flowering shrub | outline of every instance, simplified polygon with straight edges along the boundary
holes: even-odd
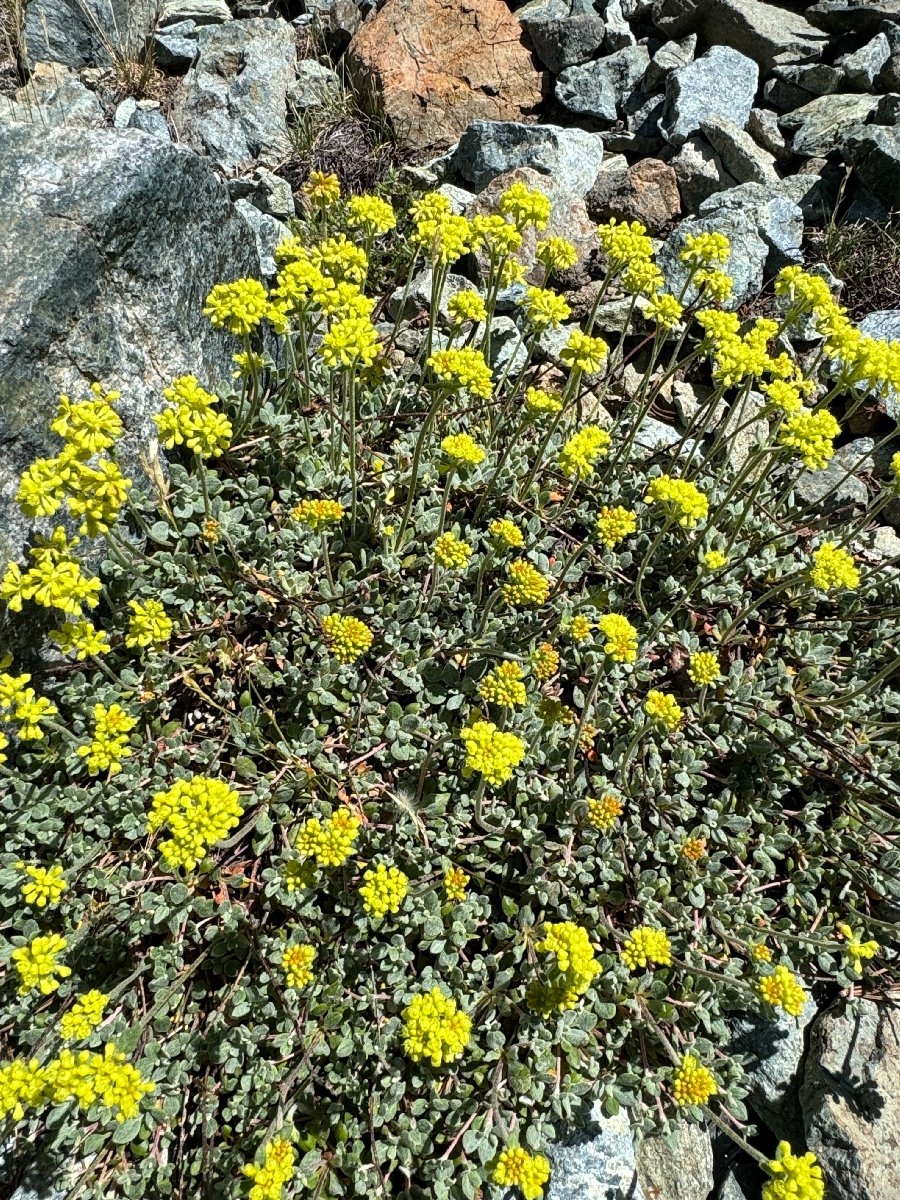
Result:
[[[887,490],[856,518],[807,510],[795,486],[800,472],[828,464],[844,421],[870,396],[900,385],[900,348],[860,335],[818,278],[791,266],[778,277],[779,318],[744,322],[720,306],[730,294],[728,240],[714,233],[689,239],[681,256],[691,274],[680,296],[668,295],[643,227],[610,223],[597,231],[607,270],[597,299],[620,292],[649,301],[650,334],[601,339],[593,320],[549,334],[569,313],[551,285],[577,256],[562,238],[546,238],[526,261],[522,231],[547,227],[549,200],[516,184],[493,216],[458,218],[439,194],[417,199],[402,231],[410,267],[431,266],[436,299],[452,263],[473,251],[480,285],[429,311],[418,350],[384,323],[364,288],[378,237],[390,236],[398,215],[377,196],[343,203],[329,176],[311,179],[309,224],[281,246],[276,286],[238,279],[215,287],[204,312],[235,341],[236,391],[213,395],[191,376],[172,382],[157,423],[170,465],[148,454],[140,481],[119,467],[117,394],[62,399],[52,429],[62,446],[24,472],[18,502],[39,524],[27,565],[8,564],[0,588],[12,637],[0,671],[0,950],[5,1058],[0,1071],[0,1136],[79,1164],[84,1195],[281,1197],[289,1184],[318,1196],[498,1197],[508,1185],[537,1200],[549,1176],[553,1130],[580,1118],[594,1099],[646,1130],[686,1119],[746,1120],[743,1063],[727,1049],[730,1011],[800,1012],[810,988],[844,988],[880,971],[878,903],[897,899],[897,570],[873,553],[868,534]],[[680,440],[649,451],[640,425],[687,367],[710,388]],[[770,1165],[766,1196],[822,1196],[820,1169],[785,1145]],[[515,366],[492,366],[491,319],[501,296],[519,298],[520,353]],[[800,360],[787,337],[798,326],[818,329],[821,352]],[[737,432],[751,433],[746,454],[733,453]]]

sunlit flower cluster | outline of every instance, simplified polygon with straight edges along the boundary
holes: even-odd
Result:
[[[25,903],[38,908],[56,905],[67,887],[63,869],[59,864],[46,868],[32,865],[20,864],[28,879],[22,884],[21,893]]]
[[[327,867],[341,866],[352,853],[361,825],[360,819],[346,808],[339,808],[323,822],[318,818],[311,818],[304,822],[296,838],[295,847],[301,856],[314,858],[319,865]]]
[[[545,977],[534,983],[528,990],[528,1005],[545,1017],[555,1011],[563,1011],[573,1008],[602,971],[586,929],[570,921],[557,923],[549,922],[543,926],[543,938],[535,943],[536,952],[551,955],[550,966]]]
[[[266,1144],[263,1163],[259,1165],[255,1164],[247,1164],[242,1167],[242,1173],[252,1180],[253,1185],[248,1194],[248,1200],[282,1200],[284,1186],[293,1179],[296,1154],[294,1148],[286,1139],[276,1138]]]
[[[337,614],[328,614],[321,619],[322,630],[329,644],[331,652],[338,661],[345,664],[353,663],[370,648],[374,639],[373,633],[365,623],[354,617]]]
[[[609,793],[605,793],[601,796],[588,799],[587,804],[587,818],[590,825],[600,830],[605,830],[611,827],[622,814],[624,807],[622,801],[617,797]]]
[[[59,1028],[61,1037],[66,1040],[85,1040],[102,1023],[104,1010],[109,1001],[108,995],[96,989],[92,989],[78,997],[70,1009],[60,1017]]]
[[[764,976],[758,983],[759,994],[766,1003],[776,1008],[781,1008],[790,1016],[797,1017],[801,1014],[807,998],[807,994],[801,984],[789,969],[782,965],[777,965],[772,974]]]
[[[97,703],[93,709],[94,725],[90,742],[78,747],[77,754],[85,759],[86,766],[92,775],[107,770],[111,776],[120,773],[122,769],[122,760],[132,753],[128,743],[128,735],[137,723],[136,719],[128,714],[117,704],[106,706]]]
[[[704,1105],[719,1089],[713,1074],[693,1055],[687,1053],[673,1075],[672,1086],[674,1099],[678,1105]]]
[[[314,946],[303,944],[295,944],[286,947],[282,954],[281,963],[285,976],[285,981],[289,987],[299,989],[306,987],[314,979],[314,972],[312,966],[316,953]]]
[[[169,868],[195,869],[214,843],[223,839],[238,825],[243,809],[237,792],[221,780],[198,775],[189,780],[178,780],[168,789],[154,795],[151,809],[147,817],[147,830],[152,833],[165,828],[170,836],[159,844],[159,850]]]
[[[775,1159],[769,1161],[765,1168],[771,1177],[762,1190],[762,1200],[824,1200],[825,1192],[823,1173],[812,1152],[800,1156],[793,1154],[789,1142],[783,1141],[778,1144]]]
[[[591,475],[598,460],[607,454],[611,439],[608,433],[598,425],[585,425],[568,439],[559,455],[559,465],[562,473],[570,477],[585,479]]]
[[[860,580],[860,573],[850,552],[830,541],[825,541],[813,554],[813,564],[810,570],[810,578],[814,586],[824,592],[843,588],[852,590],[858,587]]]
[[[638,649],[638,634],[636,629],[625,617],[618,614],[605,614],[599,618],[597,624],[606,641],[604,651],[617,663],[631,663],[636,660]]]
[[[64,953],[67,947],[67,939],[54,933],[47,935],[37,935],[26,945],[13,950],[11,957],[20,979],[19,994],[24,995],[36,988],[43,995],[47,995],[59,989],[61,980],[71,975],[71,968],[58,961],[60,955]]]
[[[213,457],[222,453],[230,444],[233,433],[231,423],[225,415],[215,409],[217,398],[201,387],[194,375],[186,375],[175,380],[172,385],[163,391],[169,405],[153,417],[158,429],[162,443],[168,449],[183,444],[203,458]]]
[[[409,885],[408,877],[396,866],[379,863],[374,867],[367,869],[363,875],[363,881],[359,889],[366,912],[376,918],[381,918],[390,913],[397,913],[407,894]]]
[[[461,1010],[453,998],[445,996],[440,988],[434,987],[431,991],[415,994],[403,1013],[403,1039],[405,1053],[415,1061],[426,1060],[434,1067],[439,1067],[446,1063],[453,1062],[461,1056],[470,1040],[472,1023],[468,1015]]]
[[[453,390],[465,390],[474,396],[490,399],[492,392],[492,372],[481,351],[469,347],[438,350],[427,359],[428,365],[439,380]]]
[[[645,969],[649,966],[656,965],[668,966],[672,963],[671,946],[665,931],[645,925],[632,930],[625,941],[620,952],[622,961],[629,970]]]
[[[500,786],[511,778],[514,770],[525,757],[526,749],[525,743],[514,733],[501,731],[493,722],[479,720],[464,728],[460,735],[466,750],[466,770],[480,773],[488,784]]]
[[[482,699],[502,707],[509,708],[525,704],[527,699],[522,670],[518,663],[511,661],[504,661],[487,674],[479,685],[478,692]]]
[[[502,586],[503,597],[510,605],[525,606],[539,606],[547,600],[550,590],[550,581],[531,563],[523,559],[518,559],[508,567],[508,582]]]
[[[651,480],[645,496],[646,503],[660,503],[671,517],[685,528],[693,528],[708,515],[709,504],[707,496],[690,481],[674,478],[665,474]]]
[[[531,1153],[522,1147],[516,1146],[507,1148],[502,1151],[492,1172],[492,1181],[502,1186],[519,1188],[525,1200],[539,1200],[543,1194],[543,1188],[550,1176],[550,1161],[543,1155]]]

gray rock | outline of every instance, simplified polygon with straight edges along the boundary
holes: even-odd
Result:
[[[672,71],[677,70],[694,60],[697,42],[697,34],[691,34],[680,41],[669,41],[663,44],[652,57],[644,77],[644,85],[646,89],[652,91],[664,86],[667,75]]]
[[[157,65],[173,73],[184,73],[191,67],[198,53],[198,44],[197,35],[199,27],[196,22],[191,20],[171,25],[164,30],[157,30],[152,37],[153,54]]]
[[[130,118],[128,128],[134,129],[167,142],[173,140],[166,120],[158,103],[154,101],[138,101],[135,111]]]
[[[491,335],[488,358],[496,379],[500,379],[506,373],[514,376],[524,365],[528,357],[523,334],[513,319],[508,316],[502,315],[494,317],[490,324]]]
[[[612,1119],[603,1115],[598,1104],[592,1114],[592,1126],[551,1149],[552,1173],[546,1194],[547,1200],[608,1200],[612,1197],[630,1200],[647,1200],[638,1178],[630,1124],[623,1110]]]
[[[198,26],[228,22],[232,19],[232,14],[225,0],[163,0],[157,23],[159,29],[186,21],[192,21]]]
[[[891,526],[878,526],[871,535],[871,547],[874,553],[884,559],[894,559],[900,557],[900,538]]]
[[[225,173],[234,173],[258,162],[273,167],[291,150],[286,121],[286,96],[295,79],[296,53],[293,31],[288,23],[279,19],[255,18],[222,25],[205,26],[198,31],[198,59],[174,94],[173,121],[181,139],[199,154],[208,154]]]
[[[264,168],[258,168],[255,174],[255,184],[252,195],[247,198],[262,212],[272,216],[281,221],[286,221],[296,215],[296,207],[291,186],[285,179]]]
[[[694,136],[685,141],[671,162],[676,175],[685,211],[695,213],[703,201],[716,193],[736,186],[737,182],[726,170],[719,156],[705,139],[699,136]]]
[[[739,183],[765,183],[776,182],[779,178],[774,165],[774,156],[759,146],[749,134],[724,117],[713,116],[703,120],[701,124],[702,133],[720,157],[723,165],[730,175]]]
[[[459,215],[464,214],[469,205],[477,198],[475,193],[451,184],[443,183],[436,190],[450,200],[452,210],[454,214]]]
[[[702,423],[702,428],[704,433],[714,430],[728,413],[727,405],[721,400],[716,401],[712,412],[709,411],[709,403],[712,392],[711,388],[691,384],[685,381],[675,380],[672,385],[674,403],[684,429],[689,429],[695,420]]]
[[[712,196],[700,204],[699,213],[700,217],[719,216],[731,211],[751,223],[770,250],[769,269],[777,269],[789,262],[798,262],[802,260],[800,252],[804,226],[802,212],[798,204],[790,197],[789,190],[792,185],[782,186],[782,180],[772,184],[764,185],[749,183]]]
[[[0,127],[0,259],[0,290],[4,297],[3,341],[0,356],[0,435],[8,471],[14,475],[40,454],[55,453],[48,425],[61,392],[80,397],[94,380],[122,392],[121,406],[131,448],[135,450],[152,430],[149,415],[161,405],[161,391],[178,374],[193,372],[212,388],[231,379],[235,339],[213,328],[202,313],[204,299],[215,282],[259,273],[254,237],[235,211],[209,163],[184,150],[137,132],[9,125]],[[17,556],[28,530],[13,511],[6,492],[0,526],[6,538],[3,552]]]
[[[606,26],[605,44],[607,48],[614,51],[635,45],[636,39],[630,27],[629,22],[624,13],[621,0],[607,0],[604,15]]]
[[[663,114],[665,102],[662,96],[649,96],[637,90],[624,102],[625,126],[624,132],[617,126],[612,130],[603,133],[604,144],[613,152],[637,155],[656,155],[663,149],[665,144],[660,132],[660,120]]]
[[[681,439],[680,433],[672,426],[651,417],[646,417],[641,423],[635,435],[635,445],[638,449],[651,453],[677,444]],[[655,1195],[651,1190],[650,1195]]]
[[[818,1156],[828,1183],[829,1196],[837,1200],[885,1200],[900,1194],[900,1015],[893,1003],[861,999],[841,1004],[821,1014],[810,1030],[810,1047],[800,1091],[808,1147]]]
[[[516,12],[530,38],[539,59],[555,75],[567,68],[588,61],[603,45],[605,34],[605,24],[588,0],[531,0]]]
[[[556,99],[565,109],[578,115],[588,116],[596,122],[611,125],[617,120],[617,97],[610,77],[599,61],[566,68],[558,77],[555,86]]]
[[[139,57],[147,37],[155,24],[157,0],[28,0],[24,15],[23,32],[20,48],[25,67],[30,69],[40,62],[59,62],[75,69],[92,66],[111,66],[115,55],[134,59]]]
[[[802,15],[778,4],[768,3],[763,0],[658,0],[654,7],[654,23],[667,37],[679,37],[690,32],[698,32],[707,43],[729,46],[752,58],[768,73],[776,62],[795,61],[818,57],[827,43],[821,32]]]
[[[863,91],[871,91],[879,74],[891,55],[891,45],[885,33],[881,32],[869,42],[853,53],[846,54],[837,59],[835,65],[842,69],[849,84]]]
[[[890,210],[897,208],[900,184],[900,128],[891,128],[876,126],[855,127],[845,140],[846,158],[854,167],[857,180]]]
[[[806,9],[806,18],[816,27],[830,33],[851,33],[862,35],[875,32],[884,20],[900,20],[900,0],[874,0],[868,2],[857,0],[821,0]]]
[[[352,0],[319,0],[314,4],[307,0],[307,10],[313,12],[322,39],[328,52],[334,61],[344,52],[352,38],[362,24],[362,14],[358,5]]]
[[[742,206],[726,206],[720,211],[684,220],[665,242],[657,257],[657,262],[665,274],[669,290],[679,296],[690,272],[678,257],[687,235],[703,232],[722,232],[729,238],[732,248],[730,259],[722,268],[733,278],[733,294],[726,307],[735,308],[760,291],[764,277],[764,270],[769,253],[769,248]],[[691,288],[688,297],[693,298]]]
[[[27,84],[17,90],[13,98],[0,95],[0,122],[9,121],[31,123],[47,128],[61,125],[99,127],[105,123],[103,111],[96,95],[84,86],[73,72],[59,63],[38,63]]]
[[[774,1018],[762,1014],[748,1013],[739,1016],[735,1023],[730,1052],[745,1056],[744,1068],[750,1079],[749,1101],[759,1116],[779,1139],[786,1139],[796,1146],[803,1143],[804,1131],[799,1106],[799,1094],[803,1061],[806,1051],[806,1029],[816,1014],[815,1004],[809,999],[799,1018],[792,1018],[783,1013]]]
[[[556,97],[569,111],[591,116],[600,121],[615,122],[618,108],[635,89],[649,64],[649,52],[645,46],[629,46],[589,63],[568,68],[560,74],[556,84]]]
[[[663,136],[676,147],[680,147],[690,135],[700,130],[702,120],[717,116],[726,117],[743,130],[746,126],[756,93],[759,72],[756,64],[741,53],[728,47],[717,45],[695,61],[675,71],[668,77],[666,85],[666,106],[660,126]]]
[[[838,449],[826,467],[819,471],[801,471],[796,483],[796,492],[809,506],[815,506],[817,510],[830,511],[855,507],[864,508],[868,501],[868,489],[853,471],[865,472],[872,469],[871,453],[875,443],[869,438],[861,438]]]
[[[297,63],[296,74],[296,81],[288,88],[287,99],[290,107],[300,112],[325,105],[329,99],[338,95],[341,87],[340,81],[335,71],[314,59],[304,59]]]
[[[774,74],[776,78],[798,89],[803,93],[813,97],[833,94],[842,90],[845,80],[845,74],[842,68],[824,63],[819,62],[806,64],[795,64],[776,67]]]
[[[255,240],[260,266],[260,274],[266,277],[273,277],[277,271],[277,263],[275,257],[275,249],[282,241],[291,236],[289,228],[275,217],[263,212],[250,201],[246,199],[238,199],[233,206],[251,230]]]
[[[872,124],[876,125],[891,126],[900,124],[900,94],[890,93],[880,97],[877,105],[869,119]]]
[[[787,133],[792,135],[791,146],[793,153],[805,157],[824,157],[836,150],[840,150],[849,132],[868,118],[878,102],[876,97],[845,93],[837,93],[816,98],[780,119],[780,127]]]
[[[710,1134],[704,1126],[683,1121],[679,1123],[670,1135],[645,1137],[636,1146],[636,1156],[638,1177],[646,1195],[654,1200],[707,1200],[713,1190],[713,1149]]]
[[[775,159],[779,160],[789,157],[789,150],[785,139],[779,127],[777,114],[768,109],[754,108],[751,112],[748,122],[748,132],[758,144],[772,155]]]
[[[462,178],[480,190],[502,173],[525,166],[565,182],[567,189],[580,196],[585,195],[595,180],[603,157],[603,140],[598,134],[550,125],[537,125],[479,120],[471,123],[463,133],[453,158],[454,167]]]
[[[654,233],[666,231],[680,211],[681,205],[677,178],[673,169],[669,164],[653,158],[643,158],[622,173],[601,171],[586,199],[589,213],[597,221],[606,221],[613,217],[619,220],[639,221]],[[624,162],[624,156],[615,156],[618,161]]]
[[[730,46],[751,58],[767,73],[776,62],[795,61],[818,57],[825,47],[827,39],[799,13],[763,0],[709,0],[702,12],[701,32],[707,41]]]
[[[390,296],[387,303],[387,311],[393,319],[410,319],[428,310],[431,304],[433,291],[433,272],[429,269],[423,269],[411,281],[404,303],[404,287],[398,287]],[[473,285],[468,279],[458,274],[448,273],[438,304],[438,311],[445,319],[448,315],[447,302],[450,297],[464,290],[471,289]]]
[[[728,458],[734,473],[743,467],[751,453],[762,444],[769,434],[768,421],[760,419],[760,415],[765,406],[766,402],[761,393],[751,390],[740,403],[731,406],[723,424],[723,431],[726,436]]]

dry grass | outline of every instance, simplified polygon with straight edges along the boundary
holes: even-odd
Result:
[[[23,83],[18,63],[24,16],[24,0],[0,0],[0,95],[12,95]]]
[[[872,221],[840,222],[833,219],[823,228],[808,230],[808,261],[819,259],[844,283],[840,301],[856,321],[874,310],[900,307],[900,217],[894,216],[885,223]]]

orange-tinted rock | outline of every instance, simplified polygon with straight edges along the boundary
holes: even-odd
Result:
[[[392,124],[399,141],[406,149],[443,149],[455,142],[471,120],[519,120],[540,102],[546,80],[523,39],[522,25],[502,0],[387,0],[387,4],[363,24],[348,48],[347,62],[357,91],[371,93]]]

